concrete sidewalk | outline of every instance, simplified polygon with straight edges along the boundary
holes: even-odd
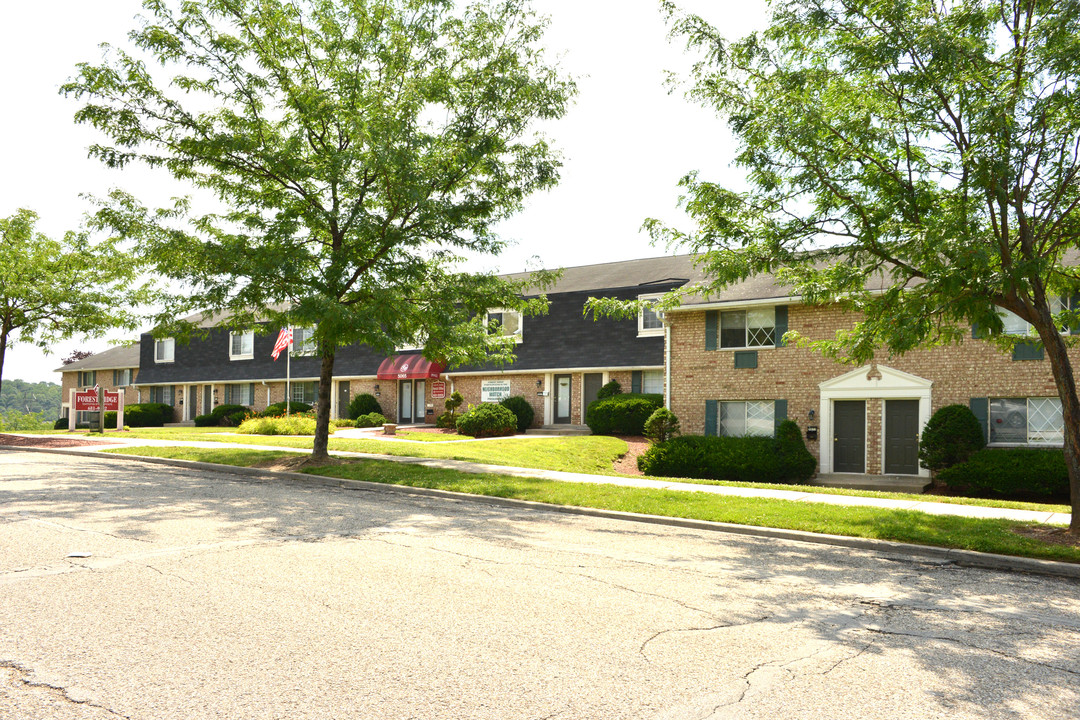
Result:
[[[916,511],[938,515],[949,515],[985,519],[998,519],[1066,525],[1070,522],[1071,514],[966,505],[916,500],[904,500],[818,493],[813,491],[761,489],[682,482],[633,477],[599,475],[486,464],[447,459],[435,459],[352,452],[332,451],[334,457],[369,459],[426,466],[477,474],[499,474],[561,481],[708,493],[725,496],[776,499],[800,502]],[[143,439],[110,439],[110,445],[84,446],[56,451],[98,451],[109,448],[141,446],[263,450],[307,454],[310,450],[275,446],[206,441],[178,441]]]

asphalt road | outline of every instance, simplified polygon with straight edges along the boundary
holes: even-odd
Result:
[[[419,718],[800,718],[1076,718],[1080,713],[1080,583],[1073,580],[975,570],[861,551],[423,497],[305,486],[106,459],[2,451],[0,458],[0,718]]]

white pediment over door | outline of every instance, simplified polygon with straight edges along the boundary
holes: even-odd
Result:
[[[933,381],[882,365],[866,365],[818,384],[822,394],[835,398],[842,397],[859,397],[864,398],[898,396],[906,395],[919,396],[928,393]]]

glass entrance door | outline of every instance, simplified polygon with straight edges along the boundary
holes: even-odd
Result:
[[[398,401],[399,415],[398,420],[399,424],[412,424],[414,421],[414,406],[413,381],[409,380],[403,380],[399,382],[399,403]]]

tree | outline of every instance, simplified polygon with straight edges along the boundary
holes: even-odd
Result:
[[[685,206],[699,228],[687,234],[648,220],[653,237],[702,250],[712,289],[770,270],[809,303],[839,303],[862,319],[833,339],[807,343],[832,357],[864,363],[881,347],[898,354],[920,346],[960,342],[974,323],[1004,348],[1025,340],[1045,347],[1062,406],[1073,511],[1071,533],[1080,535],[1080,402],[1068,349],[1077,338],[1061,332],[1080,319],[1068,301],[1080,290],[1080,182],[1080,109],[1074,97],[1080,68],[1080,4],[1074,0],[982,0],[879,2],[864,0],[793,0],[775,4],[769,29],[730,43],[702,19],[669,9],[674,34],[705,55],[694,69],[690,95],[723,116],[741,145],[735,163],[746,171],[746,188],[726,188],[691,174],[684,178]],[[1001,310],[1013,313],[1033,328],[1027,339],[1004,334]]]
[[[71,352],[71,354],[62,359],[62,365],[68,365],[87,358],[93,355],[93,351],[87,351],[76,349]]]
[[[498,0],[457,10],[449,0],[195,0],[173,9],[163,0],[145,0],[150,18],[128,38],[145,59],[113,48],[102,65],[83,64],[64,92],[86,101],[75,117],[100,129],[112,143],[93,147],[90,152],[112,167],[140,161],[215,194],[225,211],[195,215],[187,201],[154,212],[133,197],[116,191],[98,215],[101,222],[134,238],[161,273],[185,282],[195,293],[186,305],[227,311],[235,327],[265,320],[271,329],[288,324],[311,327],[322,360],[313,459],[327,456],[331,381],[337,348],[362,342],[389,354],[396,347],[422,345],[425,356],[450,364],[512,358],[512,342],[492,342],[483,320],[486,308],[503,307],[530,313],[547,309],[544,298],[521,299],[527,285],[455,270],[459,256],[495,254],[504,246],[492,226],[520,208],[527,194],[555,185],[559,159],[533,125],[562,116],[575,89],[536,47],[544,26],[519,0]],[[182,335],[186,329],[172,320],[186,304],[178,298],[161,318],[156,333]]]
[[[99,336],[114,326],[134,330],[139,318],[131,309],[151,299],[149,287],[137,283],[139,265],[120,249],[116,238],[93,243],[85,232],[68,232],[60,242],[34,230],[38,215],[23,208],[10,217],[0,219],[0,327],[0,376],[6,351],[16,341],[48,348],[51,343],[78,335]]]

